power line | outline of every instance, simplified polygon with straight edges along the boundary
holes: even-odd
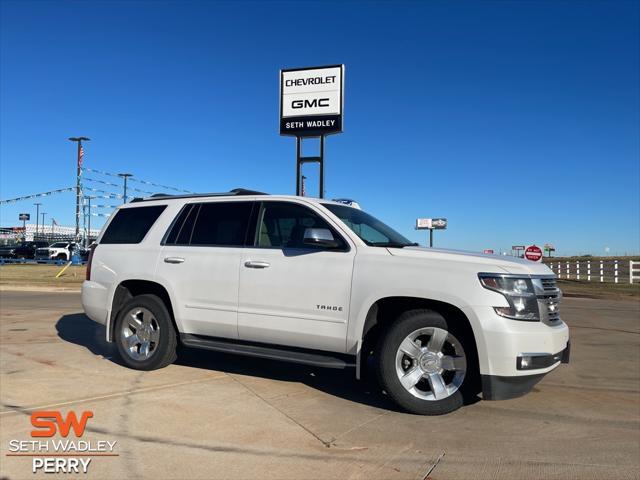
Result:
[[[102,180],[85,177],[83,177],[84,181],[94,182],[103,184],[108,186],[112,186],[116,187],[121,188],[121,186],[122,185],[109,182]]]
[[[127,180],[130,182],[135,182],[147,185],[149,185],[165,189],[170,190],[186,193],[194,193],[191,191],[161,184],[136,178],[137,177],[131,177]],[[121,176],[119,174],[86,167],[83,167],[82,170],[86,172],[92,172],[107,176],[118,178]],[[98,181],[113,186],[121,187],[121,185],[114,184],[98,180],[93,179],[89,179],[85,177],[84,180],[94,181]],[[142,190],[135,190],[143,193],[147,193],[151,194],[156,193]]]
[[[0,200],[0,205],[14,203],[20,201],[36,198],[49,196],[54,194],[72,191],[74,191],[76,187],[70,187],[64,188],[30,195],[4,200]]]
[[[87,190],[93,192],[103,193],[108,195],[94,195],[95,197],[100,198],[108,198],[121,199],[124,197],[120,194],[114,193],[106,190],[88,187],[83,187],[83,190]]]
[[[191,191],[177,188],[156,183],[143,180],[140,180],[135,178],[131,178],[130,181],[136,182],[144,184],[158,187],[170,190],[172,190],[185,193],[194,193]]]

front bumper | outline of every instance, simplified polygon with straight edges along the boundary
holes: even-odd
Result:
[[[538,374],[519,376],[509,376],[481,375],[483,398],[487,400],[503,400],[515,398],[529,393],[534,386],[547,374],[545,373],[538,373]],[[542,355],[538,355],[534,358],[543,365],[550,363],[555,367],[562,363],[569,363],[570,351],[570,342],[568,342],[566,348],[562,351],[555,354]],[[519,366],[522,364],[522,357],[518,357],[516,361]]]
[[[543,354],[554,355],[566,348],[569,341],[569,328],[561,319],[552,323],[520,321],[507,319],[496,314],[492,307],[482,306],[477,306],[463,310],[471,322],[477,345],[480,374],[503,377],[520,376],[547,373],[557,367],[560,362],[533,370],[518,369],[516,359],[523,355],[538,355]]]

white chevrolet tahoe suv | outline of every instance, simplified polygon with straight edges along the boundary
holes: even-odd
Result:
[[[177,344],[206,349],[332,368],[353,367],[359,379],[365,367],[374,370],[385,393],[404,409],[418,414],[441,414],[453,411],[482,392],[483,399],[506,399],[526,394],[542,377],[569,359],[569,330],[557,312],[561,295],[552,272],[544,265],[518,259],[418,247],[380,221],[360,209],[332,201],[302,197],[268,195],[239,188],[223,195],[159,196],[135,200],[119,208],[104,227],[90,257],[82,293],[83,309],[91,319],[106,326],[106,340],[115,342],[124,363],[133,369],[150,370],[163,367],[175,361]]]

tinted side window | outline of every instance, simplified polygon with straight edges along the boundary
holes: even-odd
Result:
[[[179,232],[176,240],[176,244],[181,245],[189,245],[191,240],[196,218],[200,209],[200,204],[194,204],[191,209],[186,219]]]
[[[213,203],[202,203],[197,217],[191,238],[191,245],[228,246],[243,246],[251,212],[252,206],[252,202],[215,202]]]
[[[167,235],[165,240],[165,244],[176,244],[176,241],[181,232],[182,232],[185,221],[193,209],[193,205],[188,204],[183,207],[174,221]],[[189,242],[190,237],[193,225],[193,221],[191,221],[191,228],[185,229],[188,230],[187,243]]]
[[[138,207],[120,209],[110,223],[102,238],[100,243],[105,244],[135,244],[141,242],[149,230],[166,207],[166,205],[160,205],[156,206]]]
[[[313,211],[301,205],[284,202],[263,202],[263,207],[258,219],[258,228],[256,236],[256,244],[260,247],[297,248],[323,248],[304,245],[304,233],[307,228],[320,228],[329,229],[337,241],[341,243],[341,248],[345,247],[343,240],[328,223]]]

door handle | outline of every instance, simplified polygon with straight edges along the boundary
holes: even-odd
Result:
[[[165,263],[174,264],[180,264],[184,262],[185,260],[184,258],[180,257],[165,257],[164,260]]]
[[[262,261],[247,261],[244,263],[245,267],[249,268],[262,269],[270,267],[270,263]]]

